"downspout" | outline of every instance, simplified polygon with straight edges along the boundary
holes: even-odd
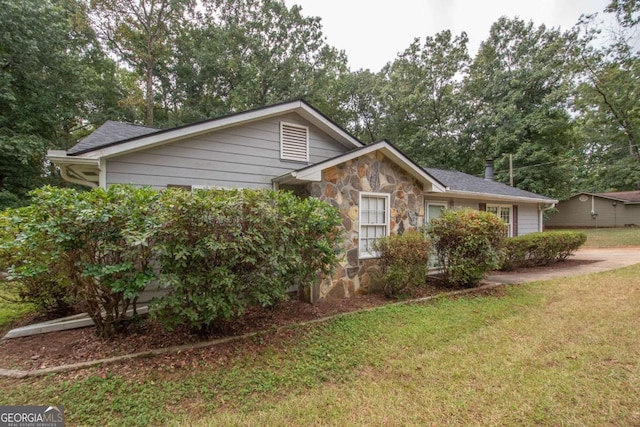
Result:
[[[549,204],[544,204],[540,205],[539,210],[539,226],[538,228],[539,232],[542,232],[544,227],[544,212],[551,209],[555,208],[556,204],[557,203],[553,203]]]

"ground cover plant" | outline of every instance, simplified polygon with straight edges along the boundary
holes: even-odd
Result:
[[[640,346],[635,325],[640,304],[640,265],[614,271],[512,287],[495,294],[439,300],[429,304],[396,305],[339,318],[324,324],[304,326],[288,332],[276,331],[223,349],[182,353],[180,358],[156,358],[42,378],[20,380],[0,379],[0,404],[64,404],[70,425],[286,425],[570,425],[637,425],[640,419]]]

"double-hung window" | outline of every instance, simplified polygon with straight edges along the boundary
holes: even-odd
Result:
[[[378,239],[389,235],[389,194],[373,193],[360,193],[359,218],[359,258],[373,258],[377,257],[377,253],[373,250],[373,243]]]
[[[504,221],[507,225],[506,229],[506,233],[505,233],[507,237],[513,237],[512,218],[512,205],[493,205],[487,204],[486,211],[493,213]]]

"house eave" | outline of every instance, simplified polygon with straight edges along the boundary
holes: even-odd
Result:
[[[95,158],[68,156],[65,151],[55,150],[49,150],[47,154],[47,159],[59,167],[62,178],[68,182],[91,188],[99,187],[100,183],[100,178],[102,171],[101,163],[100,159]]]
[[[559,201],[552,199],[517,196],[511,196],[488,193],[453,190],[448,190],[446,194],[463,199],[477,199],[489,201],[497,201],[518,202],[527,203],[550,204],[555,204]]]

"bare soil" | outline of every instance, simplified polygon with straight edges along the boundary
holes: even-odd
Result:
[[[34,370],[94,360],[226,337],[242,335],[247,333],[268,330],[258,341],[249,339],[202,349],[166,354],[148,359],[126,361],[116,366],[98,368],[105,372],[122,371],[133,372],[159,369],[163,367],[178,368],[188,368],[191,364],[218,363],[228,359],[232,353],[239,351],[248,354],[266,345],[280,346],[294,335],[302,332],[280,327],[384,305],[394,301],[378,293],[337,300],[325,299],[313,305],[292,300],[284,301],[270,309],[250,309],[240,318],[225,322],[209,335],[203,336],[192,333],[186,327],[168,331],[157,321],[149,318],[142,319],[138,324],[132,324],[126,333],[109,340],[99,339],[93,327],[49,333],[0,341],[0,367],[7,369]],[[417,298],[448,292],[457,288],[444,287],[435,277],[430,284],[406,297]],[[566,260],[547,267],[537,267],[535,271],[572,267],[576,267],[593,261]],[[19,324],[35,323],[44,320],[33,316]],[[497,290],[491,294],[502,292]]]

